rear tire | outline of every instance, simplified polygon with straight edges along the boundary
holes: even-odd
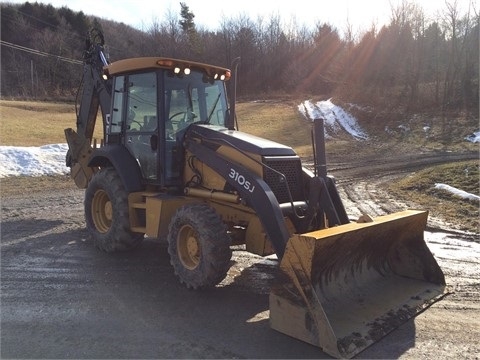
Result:
[[[232,253],[230,248],[231,240],[222,221],[213,208],[205,204],[189,204],[179,208],[169,224],[168,249],[172,265],[177,276],[188,288],[199,289],[213,287],[219,283],[226,277],[229,268]]]
[[[126,251],[137,247],[143,239],[144,234],[131,232],[130,229],[128,199],[128,194],[124,188],[123,183],[114,168],[103,168],[95,174],[89,183],[85,195],[84,205],[87,228],[93,239],[94,245],[98,248],[107,252]]]

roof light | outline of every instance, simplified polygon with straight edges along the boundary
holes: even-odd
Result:
[[[189,75],[191,71],[190,68],[189,69],[188,67],[184,69],[184,73],[185,75]]]
[[[172,60],[168,59],[161,59],[157,61],[157,64],[161,66],[170,67],[170,68],[174,66],[174,62]]]

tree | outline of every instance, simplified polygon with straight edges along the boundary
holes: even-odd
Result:
[[[194,20],[195,15],[190,11],[188,6],[184,2],[180,2],[181,10],[181,18],[182,18],[179,22],[183,31],[186,33],[189,33],[196,32]]]
[[[193,20],[195,16],[190,10],[188,6],[184,2],[180,2],[181,10],[180,14],[181,18],[179,21],[179,23],[184,34],[189,48],[194,54],[198,56],[202,51],[202,50],[195,24]]]

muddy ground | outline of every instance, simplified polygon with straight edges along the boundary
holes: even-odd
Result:
[[[232,258],[232,267],[226,279],[215,289],[201,292],[189,291],[178,283],[169,262],[165,240],[146,239],[140,248],[130,253],[108,254],[96,250],[86,232],[83,217],[83,191],[77,190],[67,177],[57,176],[37,180],[2,179],[1,268],[1,359],[95,358],[331,358],[319,349],[272,330],[268,322],[268,293],[275,276],[277,262],[273,259],[263,259],[236,248]],[[455,230],[441,218],[430,217],[425,237],[428,245],[445,274],[451,293],[428,309],[358,355],[357,358],[447,359],[459,358],[479,359],[480,350],[480,246],[477,234],[467,234]],[[461,160],[472,155],[450,153],[416,156],[396,156],[384,161],[369,159],[353,162],[333,158],[329,165],[330,172],[337,178],[339,191],[352,219],[364,212],[374,216],[405,209],[409,205],[401,203],[382,190],[382,184],[430,164]]]

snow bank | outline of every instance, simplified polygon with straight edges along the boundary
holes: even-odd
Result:
[[[0,146],[0,178],[22,175],[31,176],[35,176],[59,174],[68,174],[70,170],[65,164],[65,159],[68,148],[68,144],[52,144],[39,147],[26,147],[4,146]]]
[[[480,196],[475,195],[456,188],[449,185],[440,183],[436,183],[435,185],[435,189],[439,189],[448,191],[454,195],[459,197],[465,199],[476,201],[480,201]]]
[[[308,119],[312,120],[318,118],[323,118],[325,126],[325,138],[331,138],[333,134],[337,134],[341,130],[343,130],[358,140],[364,140],[368,139],[368,136],[360,127],[356,118],[342,108],[336,105],[330,99],[325,101],[321,101],[314,103],[309,100],[305,101],[298,106],[298,110]]]

